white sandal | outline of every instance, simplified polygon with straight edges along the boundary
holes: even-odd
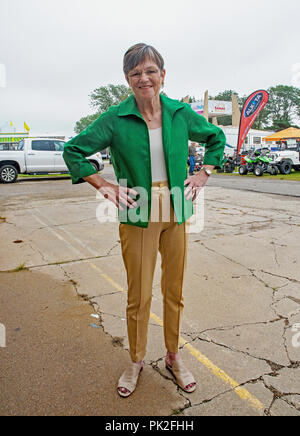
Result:
[[[122,397],[127,397],[133,393],[136,387],[140,373],[143,369],[143,366],[140,365],[140,363],[136,363],[132,362],[127,368],[124,372],[119,380],[118,385],[118,394]],[[125,388],[128,392],[124,393],[120,391],[120,388]]]
[[[191,393],[195,391],[196,387],[196,382],[192,374],[185,367],[180,359],[179,360],[173,361],[171,367],[168,363],[167,360],[165,361],[166,367],[169,370],[176,380],[176,382],[181,389],[188,393]],[[195,385],[187,389],[187,386],[191,384]]]

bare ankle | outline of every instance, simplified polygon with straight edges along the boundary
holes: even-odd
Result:
[[[137,364],[141,366],[143,366],[144,362],[143,360],[136,362],[132,361],[133,364]]]
[[[179,353],[175,353],[167,351],[167,358],[170,360],[175,361],[179,359]]]

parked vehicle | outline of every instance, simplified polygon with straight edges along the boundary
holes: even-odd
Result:
[[[275,163],[279,170],[281,174],[290,174],[292,170],[293,169],[297,171],[300,171],[300,144],[296,144],[298,145],[293,146],[281,151],[278,151],[274,153],[272,153],[273,161]]]
[[[222,166],[216,170],[219,173],[233,173],[237,165],[237,162],[235,157],[231,156],[227,156],[223,159]]]
[[[273,160],[270,156],[269,150],[252,150],[244,159],[246,163],[239,166],[239,175],[245,175],[249,172],[253,172],[257,176],[263,176],[264,173],[268,173],[272,175],[277,175],[279,171],[276,165]]]
[[[196,172],[200,171],[201,168],[203,164],[203,155],[201,154],[197,154],[195,161],[195,166],[194,171]]]
[[[25,138],[19,146],[14,149],[6,151],[0,151],[0,182],[5,183],[12,183],[16,182],[19,174],[42,174],[57,173],[68,174],[68,169],[62,156],[65,143],[64,141],[53,138],[35,138],[33,139]],[[102,159],[101,153],[97,153],[87,158],[97,171],[103,170],[104,166]]]

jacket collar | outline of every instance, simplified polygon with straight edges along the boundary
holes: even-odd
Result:
[[[121,116],[134,115],[138,117],[144,119],[140,113],[135,100],[134,95],[131,95],[124,101],[119,104],[119,108],[118,115]],[[184,107],[184,103],[178,101],[167,97],[163,95],[160,95],[162,106],[162,112],[168,112],[171,118],[175,112],[179,109]]]

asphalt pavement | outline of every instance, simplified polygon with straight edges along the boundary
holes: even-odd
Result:
[[[208,182],[208,186],[222,187],[224,188],[263,193],[267,193],[276,195],[280,195],[292,197],[300,197],[300,183],[297,181],[281,180],[280,175],[276,176],[272,179],[264,177],[258,177],[254,178],[239,176],[234,176],[218,174],[212,176]]]
[[[180,342],[181,356],[196,378],[198,389],[190,396],[181,391],[164,367],[164,353],[159,259],[155,273],[147,352],[145,366],[135,393],[127,399],[120,398],[116,391],[117,381],[129,359],[126,325],[126,278],[122,260],[117,222],[100,223],[97,217],[104,202],[89,184],[71,185],[70,179],[25,180],[12,185],[0,185],[0,231],[1,239],[0,262],[0,415],[183,416],[300,416],[300,304],[299,241],[300,231],[299,182],[259,180],[217,175],[212,177],[204,191],[204,228],[190,235],[188,265],[184,288],[185,306]],[[114,177],[111,166],[106,166],[103,176],[112,181]],[[3,344],[3,326],[5,330],[5,348]]]

